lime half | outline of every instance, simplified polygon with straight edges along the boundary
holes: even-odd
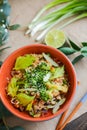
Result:
[[[45,41],[46,45],[53,46],[51,47],[57,48],[61,47],[65,42],[66,39],[65,36],[64,32],[60,30],[52,30],[48,32],[45,37]]]

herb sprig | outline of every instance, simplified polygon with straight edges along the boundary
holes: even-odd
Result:
[[[79,46],[69,39],[68,39],[70,46],[68,47],[62,47],[58,49],[61,51],[66,55],[70,55],[75,53],[79,54],[73,59],[72,63],[74,64],[80,60],[85,57],[87,57],[87,42],[82,42],[81,44],[82,46],[81,47]]]

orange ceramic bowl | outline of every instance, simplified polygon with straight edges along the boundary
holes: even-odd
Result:
[[[18,49],[11,54],[5,61],[2,66],[0,72],[0,97],[3,103],[8,110],[15,115],[20,118],[25,119],[23,120],[34,121],[43,121],[54,118],[55,117],[62,113],[67,109],[71,102],[74,96],[76,88],[76,76],[74,68],[69,59],[62,53],[58,50],[49,46],[44,45],[40,44],[32,44],[34,45],[25,46],[19,49]],[[68,92],[67,94],[66,101],[60,108],[57,113],[53,114],[52,114],[50,110],[47,115],[43,117],[34,118],[30,116],[24,112],[20,112],[18,109],[14,108],[12,104],[9,101],[8,97],[7,97],[5,89],[7,85],[7,78],[11,79],[11,71],[14,65],[15,61],[18,56],[30,53],[43,53],[41,52],[50,53],[53,58],[57,58],[59,60],[65,65],[66,71],[67,71],[70,83],[70,87]]]

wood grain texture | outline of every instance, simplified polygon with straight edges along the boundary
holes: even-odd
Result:
[[[10,3],[12,8],[11,17],[11,24],[18,23],[22,25],[20,26],[26,26],[32,19],[39,10],[47,3],[52,0],[9,0]],[[20,125],[27,129],[28,130],[55,130],[58,120],[60,116],[57,117],[51,120],[43,122],[30,122],[19,119],[17,117],[13,116],[8,118],[7,119],[8,124],[12,126],[16,125]],[[9,41],[7,45],[12,47],[8,49],[4,52],[4,54],[0,56],[1,59],[4,60],[5,60],[8,55],[15,50],[22,46],[31,44],[35,43],[34,38],[30,38],[26,36],[25,38],[24,34],[24,30],[18,30],[14,31],[11,31],[10,34]],[[69,113],[70,113],[84,93],[87,91],[87,59],[85,58],[82,59],[82,60],[75,65],[75,67],[77,75],[77,80],[79,80],[81,84],[81,86],[77,93],[76,92],[76,96],[74,99],[72,103],[69,111],[67,115],[67,117]],[[81,41],[87,41],[87,19],[83,19],[76,22],[63,29],[67,34],[73,41],[77,42],[77,44],[80,44]],[[79,116],[83,113],[87,111],[87,101],[75,115],[73,118],[74,119]],[[69,56],[69,59],[72,60],[75,56],[74,54],[73,56]]]

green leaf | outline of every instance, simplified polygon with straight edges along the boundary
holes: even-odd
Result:
[[[7,47],[3,47],[5,48],[0,49],[0,53],[3,53],[1,52],[8,48],[11,48],[9,46]]]
[[[27,54],[29,55],[23,56],[19,56],[16,60],[15,66],[14,69],[17,70],[24,69],[31,65],[33,65],[31,64],[35,61],[35,57],[31,55]]]
[[[8,3],[8,0],[0,0],[0,5],[7,3]]]
[[[7,29],[5,27],[1,26],[0,27],[0,45],[4,44],[7,39],[8,39],[9,33]]]
[[[9,16],[11,11],[11,7],[8,3],[4,3],[6,4],[0,5],[0,9],[2,9],[4,14],[6,15],[4,16]]]
[[[83,42],[81,43],[83,46],[87,46],[87,42]]]
[[[0,5],[3,4],[3,0],[0,0]]]
[[[74,49],[78,51],[80,51],[80,47],[75,44],[74,42],[69,39],[70,44],[72,47]]]
[[[10,20],[8,16],[6,20],[4,23],[7,28],[8,28],[9,24],[10,24]]]
[[[82,55],[80,55],[75,58],[74,59],[72,62],[72,64],[74,64],[80,60],[85,56]]]
[[[4,116],[5,117],[13,115],[4,107],[4,106],[0,100],[0,119]],[[0,130],[1,130],[1,129],[0,128]]]
[[[85,57],[87,57],[87,46],[83,46],[85,47],[81,48],[81,54]]]
[[[58,49],[64,53],[64,54],[69,55],[70,55],[76,52],[77,51],[72,48],[68,47],[63,47]]]
[[[2,38],[2,44],[4,44],[8,42],[9,36],[9,32],[7,31]]]
[[[10,30],[15,30],[19,28],[21,26],[18,24],[14,24],[16,25],[12,25],[7,28]]]
[[[7,17],[3,12],[0,12],[0,23],[2,23],[6,21]]]

